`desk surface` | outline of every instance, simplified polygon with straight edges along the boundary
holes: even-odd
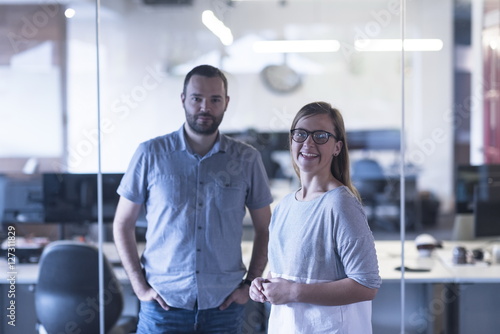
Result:
[[[453,265],[451,261],[452,249],[458,245],[464,246],[468,249],[492,247],[484,242],[469,241],[463,242],[452,241],[444,242],[443,249],[436,250],[429,259],[420,257],[413,241],[406,241],[404,245],[405,255],[405,266],[411,268],[420,268],[431,269],[426,272],[413,272],[405,271],[405,283],[500,283],[500,264],[487,265],[483,264],[473,265]],[[401,266],[402,245],[400,241],[376,241],[376,246],[379,263],[380,274],[384,282],[399,282],[402,277],[402,273],[394,268]],[[16,264],[16,284],[35,284],[38,277],[38,264]],[[111,263],[118,263],[119,259],[114,244],[106,242],[103,246],[103,252]],[[243,263],[248,267],[252,249],[252,242],[242,242]],[[127,283],[128,279],[122,267],[114,266],[115,272],[119,280],[123,283]],[[9,270],[4,257],[0,261],[0,272],[5,276]],[[144,245],[140,243],[139,252],[143,249]]]
[[[442,283],[453,282],[454,279],[451,272],[444,267],[438,259],[434,255],[427,258],[420,257],[413,241],[408,241],[404,243],[404,254],[405,252],[404,266],[413,269],[427,269],[430,271],[416,272],[405,271],[404,274],[405,281],[411,283],[431,283],[440,282]],[[376,246],[380,275],[382,278],[383,282],[400,282],[403,273],[395,268],[402,265],[401,255],[403,250],[401,241],[376,241]]]
[[[38,281],[39,268],[38,264],[26,263],[19,263],[15,265],[16,284],[34,284]],[[120,266],[116,266],[120,261],[115,245],[109,242],[103,244],[103,252],[110,263],[115,265],[113,267],[115,274],[120,282],[124,283],[128,283],[128,278],[124,269]],[[253,243],[245,240],[242,244],[243,263],[248,267],[250,261]],[[6,259],[2,257],[0,260],[0,274],[6,277],[8,272],[12,272],[8,268]],[[138,253],[141,254],[144,249],[145,243],[138,243]],[[6,283],[5,279],[4,282],[0,281],[0,283]]]
[[[483,262],[479,262],[475,264],[454,265],[452,261],[452,251],[454,246],[464,246],[468,251],[472,251],[474,249],[481,249],[490,252],[493,245],[500,244],[498,241],[495,243],[489,243],[485,241],[466,241],[464,242],[457,242],[449,243],[447,247],[436,251],[436,256],[447,270],[451,272],[451,274],[454,278],[456,283],[500,283],[500,264],[487,264]]]

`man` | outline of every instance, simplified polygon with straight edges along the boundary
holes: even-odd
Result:
[[[116,246],[135,293],[141,302],[137,333],[239,333],[241,329],[244,305],[248,301],[250,281],[261,275],[267,262],[268,227],[271,213],[269,206],[272,200],[264,167],[258,151],[219,133],[218,129],[229,102],[226,76],[218,69],[208,65],[201,65],[191,70],[186,76],[181,98],[187,120],[178,131],[142,143],[135,153],[118,189],[120,196],[114,222],[114,237]],[[246,276],[241,253],[242,224],[246,206],[249,210],[255,233],[252,257]],[[135,237],[135,223],[144,205],[147,221],[146,247],[141,259],[139,259]]]

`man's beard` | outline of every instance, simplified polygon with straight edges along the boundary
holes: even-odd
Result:
[[[189,115],[186,111],[186,119],[189,126],[195,133],[205,135],[210,135],[216,132],[223,119],[223,114],[218,118],[205,113],[201,114],[193,115]],[[197,123],[197,119],[201,116],[205,117],[209,117],[213,120],[210,125],[206,124],[201,124]]]

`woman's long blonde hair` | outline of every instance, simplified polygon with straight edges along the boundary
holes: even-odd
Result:
[[[339,110],[332,107],[329,103],[322,101],[310,103],[302,107],[296,115],[290,128],[294,130],[298,122],[301,119],[317,115],[328,115],[332,121],[334,128],[334,134],[339,142],[340,140],[343,144],[342,148],[338,156],[334,157],[330,169],[333,176],[350,189],[353,194],[361,201],[359,193],[352,183],[350,175],[350,166],[347,142],[346,141],[346,133],[343,118]],[[300,180],[299,168],[292,157],[293,168]],[[289,141],[290,149],[292,139],[290,133]]]

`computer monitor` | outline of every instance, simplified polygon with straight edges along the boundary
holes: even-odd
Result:
[[[455,176],[455,208],[456,214],[474,214],[474,190],[476,186],[485,186],[500,183],[500,165],[494,164],[489,164],[485,165],[461,165],[457,166]]]
[[[347,131],[347,136],[346,140],[348,145],[349,150],[383,150],[396,151],[400,150],[400,144],[401,140],[400,135],[400,130],[396,129],[375,129],[373,130],[357,130]]]
[[[224,133],[233,138],[246,143],[252,146],[260,152],[264,166],[266,170],[269,179],[282,178],[284,177],[283,172],[278,162],[276,162],[272,157],[274,151],[288,151],[289,147],[289,132],[259,132],[253,129],[249,129],[242,132]]]
[[[474,192],[474,236],[477,238],[495,238],[500,237],[500,184],[492,184],[490,185],[479,185],[475,187]]]
[[[44,221],[48,223],[90,223],[98,221],[98,211],[97,174],[45,173],[42,181],[43,193]],[[119,197],[116,191],[122,178],[123,174],[105,174],[102,174],[102,200],[103,222],[108,223],[113,221],[114,216]]]

